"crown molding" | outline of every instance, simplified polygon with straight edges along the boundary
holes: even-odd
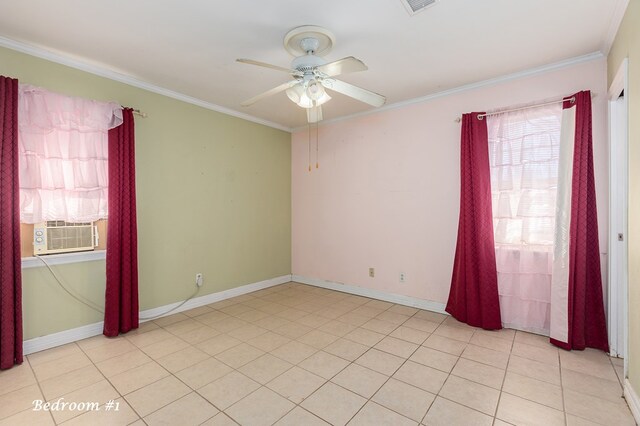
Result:
[[[87,63],[46,49],[0,36],[0,46],[109,79],[204,108],[290,133],[305,130],[308,126],[302,126],[293,128],[199,99],[149,83],[131,76],[96,65]],[[428,95],[394,103],[375,109],[347,115],[320,122],[320,127],[330,124],[355,118],[426,102],[463,92],[494,85],[509,81],[544,73],[607,57],[601,52],[594,52],[589,54],[534,68],[478,82],[465,85]],[[607,42],[610,49],[625,11],[629,0],[620,0],[614,14],[609,31],[611,42]]]
[[[622,22],[628,6],[630,0],[618,0],[610,20],[608,29],[601,49],[602,53],[606,56],[608,55],[614,42],[619,29]]]
[[[326,120],[319,123],[319,127],[351,119],[370,115],[382,112],[406,107],[411,105],[429,102],[441,98],[460,93],[503,83],[510,81],[532,76],[538,75],[583,63],[601,59],[607,57],[600,51],[588,54],[545,65],[514,73],[457,87],[432,94],[403,101],[398,102],[374,109]],[[293,133],[307,129],[307,126],[302,126],[291,129]]]
[[[214,111],[287,132],[291,132],[291,128],[280,124],[199,99],[155,85],[125,74],[92,64],[58,53],[53,52],[40,47],[21,42],[0,36],[0,46],[46,60],[119,82],[154,93]]]

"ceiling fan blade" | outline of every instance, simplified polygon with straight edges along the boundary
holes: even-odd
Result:
[[[322,79],[321,84],[326,88],[332,90],[350,97],[378,108],[386,103],[386,97],[370,91],[336,79]]]
[[[241,103],[242,107],[246,107],[251,105],[262,99],[280,92],[284,91],[298,83],[298,80],[293,80],[288,82],[271,89],[265,92],[247,100]]]
[[[342,74],[367,70],[368,68],[362,61],[352,56],[338,60],[317,67],[316,70],[328,76],[336,76]]]
[[[320,106],[314,106],[316,107],[308,108],[306,110],[308,123],[316,123],[323,120],[322,107]]]
[[[289,74],[293,74],[297,72],[296,70],[293,70],[275,65],[270,64],[263,62],[247,59],[241,58],[236,60],[238,62],[248,64],[255,65],[272,69],[279,71],[285,72]]]

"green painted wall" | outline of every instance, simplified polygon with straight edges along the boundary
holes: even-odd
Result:
[[[148,118],[136,117],[136,165],[139,249],[140,310],[149,309],[185,299],[195,290],[195,273],[204,273],[204,283],[199,296],[291,273],[290,133],[285,132],[192,105],[81,71],[0,47],[0,74],[16,78],[22,83],[37,85],[56,92],[100,100],[113,100],[140,109],[148,114]],[[74,300],[59,288],[45,267],[23,270],[25,340],[100,321],[103,316]],[[66,284],[97,304],[104,305],[104,260],[54,267]]]
[[[629,105],[629,155],[628,234],[628,255],[629,271],[628,312],[629,332],[628,350],[629,380],[635,391],[640,394],[640,122],[638,118],[640,114],[640,0],[631,0],[611,51],[608,58],[608,64],[609,84],[613,80],[624,58],[628,58],[629,91],[628,95]]]

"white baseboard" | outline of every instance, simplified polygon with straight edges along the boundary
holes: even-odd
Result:
[[[231,289],[194,298],[188,301],[183,305],[178,308],[175,308],[183,302],[178,302],[171,304],[139,312],[141,322],[146,321],[152,317],[162,317],[168,310],[172,314],[192,309],[231,298],[249,293],[274,286],[286,283],[291,281],[291,274],[245,285]]]
[[[145,321],[152,317],[156,318],[177,313],[213,303],[238,296],[285,283],[290,282],[292,277],[290,274],[241,286],[231,289],[194,298],[185,303],[181,306],[177,307],[181,302],[174,303],[140,312],[141,322]],[[98,335],[103,332],[103,321],[27,340],[23,342],[23,351],[25,355],[73,342]]]
[[[624,388],[624,397],[637,424],[640,424],[640,399],[635,391],[631,385],[628,379],[625,379]]]
[[[395,294],[373,289],[319,279],[306,277],[297,275],[292,275],[292,281],[296,282],[333,290],[380,300],[430,311],[438,313],[446,314],[445,309],[445,304],[409,296]]]
[[[314,286],[376,299],[444,314],[445,305],[437,302],[401,295],[340,283],[295,275],[286,275],[245,285],[231,289],[194,298],[179,306],[181,301],[140,312],[141,323],[151,318],[156,318],[181,312],[263,289],[293,281]],[[23,344],[23,350],[25,355],[95,336],[101,334],[103,330],[103,321],[27,340]]]
[[[32,353],[59,346],[86,338],[101,334],[103,330],[103,322],[100,322],[91,324],[35,338],[27,340],[23,342],[23,353],[27,355]]]

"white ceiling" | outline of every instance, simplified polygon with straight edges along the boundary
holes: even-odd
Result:
[[[282,93],[247,108],[239,106],[242,101],[286,81],[288,77],[285,73],[234,62],[236,58],[250,58],[287,67],[293,58],[283,49],[282,40],[286,32],[295,27],[308,24],[323,26],[336,34],[336,45],[325,59],[330,61],[352,55],[362,59],[369,67],[368,71],[342,76],[343,80],[388,96],[387,104],[400,102],[468,84],[600,51],[607,54],[628,0],[441,0],[434,6],[413,16],[409,15],[400,0],[327,0],[316,2],[293,0],[245,1],[171,0],[0,0],[0,36],[41,48],[133,77],[139,80],[288,127],[306,125],[306,114]],[[336,93],[324,109],[325,120],[365,111],[371,108]]]

